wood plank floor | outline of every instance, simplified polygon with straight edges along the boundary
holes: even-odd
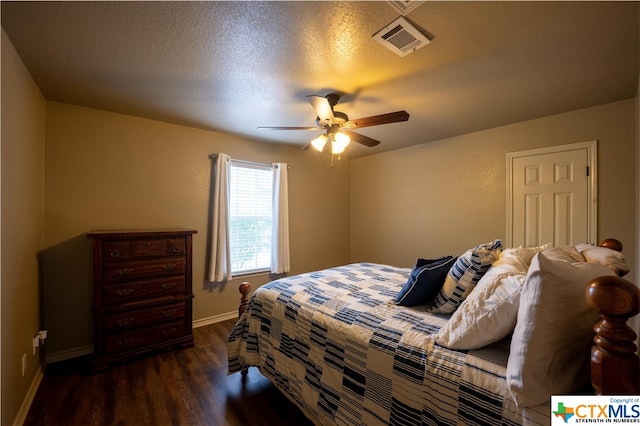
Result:
[[[25,422],[25,426],[126,425],[229,425],[237,426],[269,425],[291,425],[312,426],[300,410],[268,382],[255,368],[251,368],[244,383],[240,374],[227,376],[226,339],[235,321],[230,320],[194,329],[195,347],[162,353],[134,360],[126,364],[114,366],[104,372],[93,374],[88,369],[88,358],[75,359],[48,365]]]

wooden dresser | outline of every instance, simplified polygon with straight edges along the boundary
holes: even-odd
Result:
[[[193,346],[192,321],[192,236],[197,231],[184,229],[149,231],[92,231],[87,236],[93,240],[93,266],[94,370],[100,370],[112,363],[126,360],[134,356],[161,349]]]

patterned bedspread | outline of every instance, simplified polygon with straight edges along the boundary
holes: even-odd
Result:
[[[455,351],[438,346],[432,337],[447,320],[448,316],[429,314],[424,307],[405,308],[395,304],[394,299],[408,277],[409,269],[369,263],[360,263],[279,279],[256,290],[245,312],[231,332],[228,344],[229,374],[250,366],[256,366],[317,425],[481,425],[550,424],[550,404],[526,409],[516,408],[506,386],[505,375],[509,344],[506,340],[479,350]]]

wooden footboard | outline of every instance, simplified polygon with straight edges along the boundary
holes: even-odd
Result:
[[[590,281],[584,290],[588,303],[598,311],[602,318],[594,327],[595,336],[591,354],[591,366],[592,384],[597,394],[604,395],[635,394],[640,393],[639,357],[636,353],[636,333],[627,325],[627,321],[640,312],[640,289],[630,282],[622,278],[611,276],[603,276]]]
[[[589,304],[598,311],[602,319],[594,325],[594,343],[591,353],[591,366],[592,384],[597,394],[602,395],[633,394],[640,394],[640,359],[636,353],[637,349],[636,343],[637,335],[627,324],[628,320],[640,312],[640,289],[632,283],[622,278],[610,276],[604,276],[595,279],[588,283],[585,289],[585,295]],[[621,252],[624,246],[618,239],[605,239],[598,245]]]

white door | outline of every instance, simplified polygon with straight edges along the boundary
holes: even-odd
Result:
[[[507,242],[511,247],[524,246],[536,246],[550,242],[555,246],[573,245],[583,242],[597,243],[595,213],[595,177],[596,141],[577,144],[573,144],[507,154],[508,165],[507,224]]]

